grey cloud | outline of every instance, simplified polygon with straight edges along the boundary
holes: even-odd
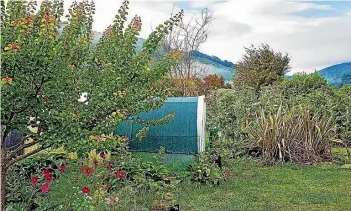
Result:
[[[220,19],[214,19],[213,24],[212,22],[211,32],[209,36],[214,36],[221,35],[225,34],[226,37],[241,36],[251,32],[252,31],[252,27],[251,26],[247,24],[234,21],[227,20],[227,19],[222,18]],[[215,15],[214,13],[214,17],[216,17]]]

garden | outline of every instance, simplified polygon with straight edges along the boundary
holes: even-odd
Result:
[[[140,51],[135,48],[142,26],[141,17],[136,16],[127,24],[129,5],[127,0],[123,1],[113,21],[96,44],[92,44],[93,37],[92,28],[95,5],[91,1],[73,2],[66,17],[62,1],[43,1],[39,7],[35,1],[7,1],[1,0],[1,210],[13,211],[28,210],[133,210],[137,211],[214,210],[222,211],[229,210],[351,210],[351,157],[349,149],[351,142],[351,84],[346,84],[340,88],[331,86],[318,73],[308,74],[298,74],[289,79],[282,77],[289,69],[290,56],[275,52],[267,45],[246,48],[246,53],[233,69],[236,74],[232,84],[225,84],[223,79],[213,74],[202,80],[197,77],[184,79],[171,76],[169,70],[177,69],[189,52],[176,48],[160,52],[166,37],[182,23],[183,11],[177,13],[156,28],[145,41]],[[178,113],[170,113],[158,119],[143,120],[144,125],[133,138],[113,133],[117,126],[128,120],[138,121],[138,114],[161,108],[169,97],[186,97],[205,94],[206,110],[206,149],[194,156],[170,155],[165,147],[159,146],[157,152],[134,152],[130,150],[130,140],[142,141],[152,126],[167,125]]]

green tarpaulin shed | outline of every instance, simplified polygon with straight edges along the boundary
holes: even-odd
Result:
[[[146,136],[141,140],[137,139],[136,135],[140,129],[144,127],[145,125],[128,120],[119,125],[115,130],[115,134],[126,136],[128,136],[130,141],[129,146],[131,151],[148,152],[156,152],[161,146],[165,147],[167,153],[194,154],[205,151],[205,136],[206,106],[204,100],[204,96],[200,96],[198,97],[176,97],[168,98],[165,104],[159,109],[139,114],[138,116],[143,120],[157,119],[161,118],[171,113],[175,112],[175,117],[167,124],[159,126],[149,126],[149,131]]]

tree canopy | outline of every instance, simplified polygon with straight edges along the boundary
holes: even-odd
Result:
[[[73,2],[64,19],[63,0],[57,0],[53,1],[43,1],[38,11],[36,1],[8,1],[7,5],[1,0],[1,67],[2,71],[1,88],[1,153],[2,173],[12,164],[45,148],[63,146],[68,150],[84,153],[92,148],[107,147],[113,147],[119,139],[110,135],[118,123],[129,116],[160,107],[167,97],[168,90],[161,82],[168,69],[174,67],[180,58],[179,52],[175,50],[168,53],[154,63],[154,56],[160,43],[165,36],[182,18],[182,11],[160,25],[152,32],[144,43],[141,52],[137,53],[135,47],[142,24],[141,17],[135,16],[125,28],[128,12],[128,1],[123,2],[113,22],[105,31],[96,46],[91,46],[93,17],[95,10],[94,2]],[[22,137],[19,144],[13,149],[5,149],[5,139],[12,134],[11,131],[20,131]],[[24,155],[16,156],[20,150],[38,144],[38,148]],[[28,125],[39,128],[36,133],[30,132]],[[24,143],[29,138],[35,140],[30,143]]]
[[[262,86],[269,85],[275,82],[284,76],[288,72],[290,68],[289,64],[290,58],[288,54],[283,54],[280,52],[275,52],[268,44],[263,44],[259,47],[251,46],[245,49],[245,53],[236,65],[234,69],[235,74],[235,78],[233,80],[235,84],[240,85],[254,87],[257,91]]]

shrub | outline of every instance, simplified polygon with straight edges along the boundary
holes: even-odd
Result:
[[[250,147],[248,140],[247,142],[248,135],[245,129],[248,124],[256,118],[255,114],[259,109],[263,107],[268,110],[276,110],[278,106],[284,100],[280,92],[276,91],[274,87],[266,87],[261,90],[260,96],[257,96],[254,89],[223,89],[211,92],[211,94],[206,98],[207,108],[206,126],[210,133],[211,142],[210,145],[211,150],[223,157],[225,162],[232,158],[233,158],[243,155]]]
[[[308,74],[297,74],[293,75],[290,79],[285,79],[280,83],[284,88],[284,92],[285,90],[287,95],[300,96],[305,94],[312,93],[317,90],[318,90],[329,87],[326,79],[320,76],[318,72],[314,72],[316,73]]]
[[[349,145],[351,145],[351,85],[349,84],[350,85],[345,85],[337,91],[336,90],[336,94],[334,98],[331,102],[331,108],[334,112],[336,116],[337,130],[337,134],[339,139],[340,139],[345,143]]]
[[[249,88],[245,89],[236,87],[231,90],[221,90],[213,91],[207,98],[207,128],[211,133],[211,149],[215,154],[219,154],[226,160],[234,157],[245,151],[250,153],[253,151],[260,153],[260,149],[256,143],[259,139],[254,142],[254,138],[260,138],[265,134],[248,135],[248,125],[257,125],[259,120],[265,119],[269,121],[269,116],[275,117],[279,112],[283,113],[282,118],[291,124],[298,119],[302,119],[302,116],[286,120],[287,113],[297,115],[296,107],[302,106],[308,109],[308,114],[315,119],[318,126],[317,116],[330,115],[334,117],[332,127],[335,133],[334,136],[343,147],[346,143],[350,143],[351,119],[350,113],[351,103],[351,94],[349,86],[345,86],[339,90],[336,90],[327,85],[326,81],[318,75],[318,73],[307,75],[295,75],[289,80],[284,80],[273,86],[269,86],[261,87],[258,95],[254,90]],[[303,137],[297,134],[296,139],[300,137],[302,140],[294,140],[295,142],[300,141],[304,142]],[[284,128],[277,128],[276,132],[281,133]],[[292,162],[298,161],[291,159]],[[283,109],[285,112],[279,111]],[[266,115],[264,119],[262,115]],[[266,120],[265,124],[269,124]]]
[[[189,180],[194,182],[202,184],[206,184],[217,185],[221,184],[224,178],[221,169],[212,161],[211,160],[210,155],[208,152],[204,152],[197,155],[197,161],[194,165],[189,165],[188,170],[190,174]]]

